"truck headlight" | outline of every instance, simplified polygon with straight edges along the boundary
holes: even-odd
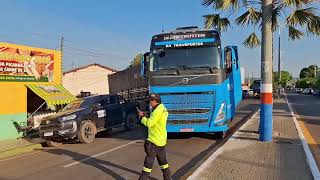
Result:
[[[76,119],[77,115],[73,114],[72,115],[66,116],[61,118],[62,121],[72,120]]]
[[[225,103],[222,103],[220,106],[217,116],[215,120],[215,122],[217,122],[221,121],[225,119]]]

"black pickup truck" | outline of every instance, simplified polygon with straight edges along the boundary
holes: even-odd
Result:
[[[39,137],[49,146],[56,146],[60,144],[62,140],[69,139],[76,139],[83,143],[91,143],[95,138],[96,133],[104,130],[108,130],[118,126],[125,126],[129,130],[133,129],[137,124],[137,119],[138,119],[136,111],[137,104],[133,102],[129,102],[122,98],[122,97],[115,94],[108,95],[102,95],[86,97],[85,98],[76,100],[72,102],[56,114],[43,119],[38,129]]]

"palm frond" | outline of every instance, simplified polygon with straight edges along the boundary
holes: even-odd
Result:
[[[312,21],[311,19],[307,26],[307,31],[318,36],[320,36],[320,17],[318,16],[314,16],[316,17],[313,17]]]
[[[253,8],[249,8],[248,11],[247,11],[240,16],[235,20],[236,24],[243,26],[245,26],[249,24],[249,23],[252,24],[256,24],[260,21],[262,14],[261,12]]]
[[[283,4],[287,6],[290,6],[300,8],[304,5],[307,5],[314,1],[315,0],[283,0]]]
[[[303,32],[297,29],[290,25],[288,27],[289,33],[289,37],[293,40],[301,39],[304,34]]]
[[[223,9],[227,9],[231,8],[236,9],[239,7],[239,2],[240,4],[239,0],[224,0],[223,3],[222,7]]]
[[[211,14],[209,15],[205,15],[204,18],[204,22],[205,28],[218,28],[222,30],[220,31],[226,31],[230,25],[230,20],[229,22],[228,18],[221,18],[219,14]]]
[[[280,5],[279,5],[275,8],[273,9],[272,14],[272,20],[271,18],[272,23],[272,27],[273,31],[275,31],[278,25],[278,20],[279,16],[281,16],[282,11],[283,13],[284,7],[281,3]]]
[[[230,26],[231,23],[230,22],[228,19],[229,18],[221,18],[219,23],[219,27],[221,31],[227,31]]]
[[[249,48],[253,48],[258,47],[261,43],[260,39],[258,37],[254,31],[253,33],[249,35],[242,44],[247,47]]]
[[[311,7],[303,9],[297,9],[292,12],[292,14],[287,17],[287,24],[293,26],[299,25],[298,24],[302,26],[309,23],[315,15],[315,9]]]
[[[216,1],[214,0],[202,0],[201,4],[206,7],[208,7]]]
[[[212,6],[214,10],[215,9],[222,9],[223,5],[223,2],[225,1],[221,0],[202,0],[201,4],[206,7]]]

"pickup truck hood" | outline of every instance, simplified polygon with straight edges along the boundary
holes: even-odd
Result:
[[[78,109],[74,110],[71,110],[67,111],[59,112],[55,114],[44,118],[42,121],[47,120],[56,120],[60,117],[69,116],[67,115],[76,114],[74,113],[78,114],[79,112],[85,110],[83,109]]]

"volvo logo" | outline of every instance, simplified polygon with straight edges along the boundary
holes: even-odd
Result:
[[[182,81],[183,84],[188,84],[189,79],[187,78],[183,78]]]

